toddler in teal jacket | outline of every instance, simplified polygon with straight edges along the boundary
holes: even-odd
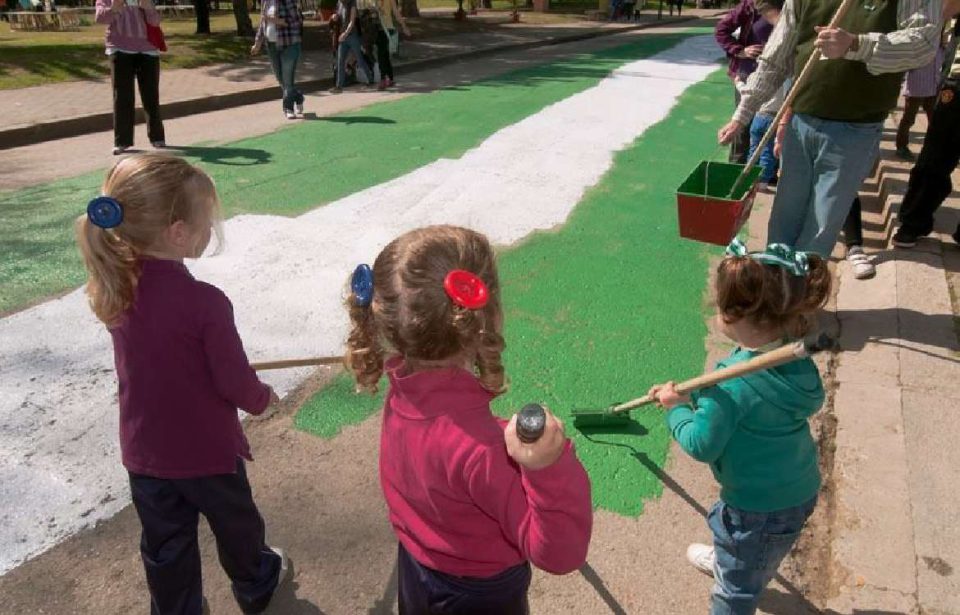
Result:
[[[806,420],[820,409],[825,397],[820,375],[811,358],[804,358],[775,368],[740,377],[700,391],[689,397],[679,395],[673,382],[650,389],[662,407],[670,408],[666,418],[673,437],[691,457],[709,464],[721,488],[720,497],[707,518],[714,537],[714,547],[693,543],[686,554],[692,565],[716,578],[711,597],[711,615],[754,614],[759,597],[798,537],[805,522],[814,509],[820,484],[817,451]],[[776,243],[763,252],[750,253],[735,239],[718,269],[716,282],[717,316],[718,327],[739,346],[717,366],[721,368],[747,360],[808,334],[813,317],[829,297],[831,279],[825,260],[814,254],[796,252]]]

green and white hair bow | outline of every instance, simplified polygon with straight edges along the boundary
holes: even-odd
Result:
[[[761,263],[778,266],[783,268],[795,276],[804,277],[808,275],[809,269],[808,253],[801,251],[796,251],[784,244],[777,243],[769,244],[764,252],[749,252],[746,246],[738,238],[734,238],[725,251],[728,256],[741,257],[748,257]]]

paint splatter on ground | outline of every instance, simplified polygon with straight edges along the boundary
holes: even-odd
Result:
[[[589,192],[563,227],[551,233],[542,233],[501,254],[499,264],[504,290],[508,349],[504,357],[512,389],[495,403],[495,410],[505,417],[529,401],[544,401],[566,422],[594,484],[595,505],[621,514],[640,515],[643,499],[659,495],[663,486],[647,465],[663,465],[670,439],[659,411],[651,408],[633,413],[638,422],[624,433],[592,434],[590,439],[573,431],[569,412],[574,408],[596,408],[644,394],[651,383],[698,374],[704,362],[703,290],[707,248],[677,238],[674,190],[705,154],[715,148],[715,128],[731,112],[726,79],[720,72],[685,92],[667,120],[646,131],[636,144],[616,157],[614,168]],[[343,376],[304,405],[296,420],[297,427],[327,437],[337,434],[345,419],[357,422],[379,410],[383,399],[353,394],[350,379]]]

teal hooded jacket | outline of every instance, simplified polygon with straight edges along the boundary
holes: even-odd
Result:
[[[801,505],[816,496],[820,485],[817,451],[807,419],[818,411],[826,397],[817,367],[809,357],[725,382],[692,395],[692,403],[674,407],[666,416],[674,440],[693,458],[710,464],[715,477],[721,486],[720,498],[729,505],[750,512],[769,512]],[[739,348],[716,366],[720,368],[751,359],[757,352]]]

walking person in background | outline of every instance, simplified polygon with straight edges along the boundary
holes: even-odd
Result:
[[[160,16],[151,0],[140,0],[135,4],[122,0],[97,0],[95,14],[96,23],[106,24],[105,40],[106,52],[110,59],[113,96],[114,145],[113,155],[121,155],[134,145],[135,105],[134,82],[136,79],[148,129],[148,139],[155,148],[165,148],[165,131],[160,114],[159,95],[160,61],[158,49],[148,40],[146,24],[159,26]]]
[[[376,43],[379,67],[381,78],[379,85],[380,90],[395,86],[394,73],[391,58],[391,40],[398,35],[394,19],[398,22],[405,36],[409,38],[411,34],[406,22],[399,9],[395,0],[377,0],[381,27],[377,33]]]
[[[294,119],[303,115],[304,95],[296,87],[296,69],[301,53],[303,25],[303,17],[296,0],[263,0],[261,10],[261,19],[251,54],[259,53],[265,41],[268,54],[274,71],[282,90],[282,108],[287,119]]]
[[[761,141],[770,128],[776,116],[784,102],[789,89],[789,80],[773,97],[762,106],[751,122],[749,129],[749,149],[747,159],[752,158]],[[775,186],[777,182],[779,166],[779,155],[775,151],[775,139],[770,139],[764,148],[759,158],[759,163],[762,169],[760,181],[770,186]],[[757,0],[755,6],[764,18],[771,26],[775,26],[780,17],[783,4],[783,0]]]
[[[756,59],[761,55],[765,44],[773,29],[773,25],[763,17],[754,0],[742,0],[739,4],[724,16],[715,28],[715,38],[729,59],[728,74],[735,86],[735,101],[738,106],[741,99],[740,89],[757,67]],[[748,121],[732,139],[729,159],[730,163],[743,164],[747,161],[747,155],[750,142],[750,126]]]
[[[359,70],[363,71],[368,85],[373,82],[373,74],[362,53],[361,40],[358,29],[358,9],[356,0],[338,0],[337,13],[342,30],[338,40],[337,57],[336,84],[331,93],[340,94],[346,82],[346,68],[347,58],[350,53],[354,54],[357,64],[357,74],[359,78]]]
[[[908,187],[899,211],[900,226],[892,239],[893,244],[900,248],[913,248],[920,239],[933,231],[935,213],[952,191],[951,175],[960,161],[960,58],[957,54],[957,43],[960,38],[960,19],[954,21],[948,63],[945,67],[946,76],[917,162],[911,172]],[[945,15],[956,15],[960,10],[960,3],[955,0],[946,4]],[[960,223],[951,237],[960,245]]]
[[[940,73],[944,58],[942,46],[934,61],[923,67],[911,70],[907,73],[904,85],[904,110],[899,123],[896,138],[896,155],[904,160],[913,161],[915,157],[908,147],[909,143],[910,130],[914,124],[918,111],[922,108],[927,117],[928,125],[931,119],[936,102],[940,81]]]

